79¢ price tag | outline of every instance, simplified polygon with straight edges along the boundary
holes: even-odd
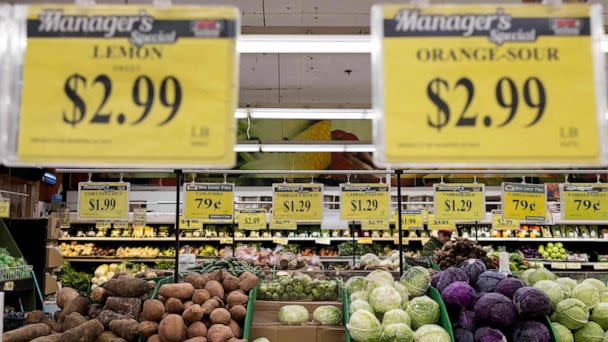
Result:
[[[546,192],[545,185],[538,184],[506,183],[502,183],[502,210],[504,219],[509,219],[527,221],[546,221]]]
[[[187,183],[184,187],[185,208],[184,213],[184,217],[189,219],[212,220],[232,220],[234,213],[234,184],[192,183]]]
[[[320,221],[322,218],[323,184],[312,183],[290,184],[284,183],[273,184],[273,209],[274,218],[282,220],[297,221]]]
[[[354,221],[355,220],[387,220],[389,216],[389,186],[386,184],[355,184],[348,183],[340,185],[341,191],[341,203],[340,207],[342,220]]]
[[[128,196],[130,187],[130,183],[118,182],[81,182],[78,186],[78,217],[86,219],[127,219],[128,215]]]
[[[566,184],[560,184],[562,215],[564,220],[608,220],[608,184],[594,183],[568,183]]]

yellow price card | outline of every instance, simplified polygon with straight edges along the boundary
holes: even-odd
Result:
[[[279,183],[273,185],[273,202],[274,218],[284,220],[294,221],[298,222],[303,221],[322,221],[323,193],[323,185],[314,183],[305,183],[295,184]]]
[[[187,219],[182,215],[180,215],[180,229],[193,230],[202,229],[203,227],[203,221],[201,220],[191,219]]]
[[[429,213],[428,216],[428,230],[456,230],[456,225],[455,221],[451,220],[443,219],[436,219],[434,214]]]
[[[85,219],[128,219],[128,199],[130,183],[118,182],[81,182],[78,186],[78,217]]]
[[[128,222],[124,221],[116,221],[118,222],[113,222],[113,228],[116,229],[127,229],[128,227]]]
[[[219,241],[220,244],[232,244],[234,243],[234,239],[231,237],[222,237],[224,238],[220,238]]]
[[[518,220],[510,219],[504,219],[502,213],[493,211],[492,214],[492,229],[497,230],[515,230],[519,229],[519,222]]]
[[[437,219],[443,219],[463,221],[482,221],[485,217],[485,185],[476,183],[468,184],[442,184],[434,184],[434,212]]]
[[[192,183],[186,183],[184,187],[184,194],[185,202],[184,217],[189,219],[212,220],[232,220],[234,216],[234,184]]]
[[[8,218],[10,215],[10,199],[6,198],[1,198],[0,196],[0,218]]]
[[[362,230],[390,230],[389,221],[387,220],[368,220],[366,221],[361,221],[361,224]]]
[[[341,193],[341,203],[340,207],[342,220],[352,221],[359,220],[387,220],[389,217],[389,204],[390,194],[388,184],[375,183],[373,184],[357,184],[347,183],[340,185]]]
[[[266,228],[266,212],[263,210],[253,210],[251,211],[243,211],[239,212],[238,225],[238,230],[261,230]]]
[[[96,229],[101,230],[106,230],[111,229],[112,223],[108,221],[103,221],[99,222],[96,222]]]
[[[545,185],[538,184],[512,183],[502,183],[502,206],[503,218],[524,221],[535,221],[542,222],[546,220],[546,190]]]
[[[281,245],[285,245],[289,244],[289,242],[288,238],[276,238],[276,237],[272,239],[272,241],[273,243]]]
[[[274,218],[272,218],[269,224],[269,229],[274,230],[297,230],[297,222],[293,221],[282,220],[278,220]]]
[[[562,216],[563,220],[608,220],[608,184],[594,183],[567,183],[565,184],[560,184]]]
[[[68,208],[62,208],[60,214],[60,227],[61,229],[65,229],[70,228],[71,224],[71,221],[70,212]]]
[[[133,225],[144,226],[146,225],[147,219],[147,208],[139,207],[133,209],[133,222],[132,220]]]
[[[401,223],[402,225],[402,230],[414,230],[423,229],[423,209],[406,209],[402,211]],[[391,220],[395,222],[395,229],[399,229],[396,219],[398,213],[393,211]]]
[[[238,81],[236,37],[240,29],[238,8],[226,6],[173,6],[166,8],[138,5],[109,6],[42,5],[25,7],[17,16],[27,30],[19,44],[25,51],[16,52],[24,55],[20,108],[12,158],[17,162],[59,165],[108,165],[186,168],[191,167],[232,167],[235,162],[235,125],[234,114],[237,101]]]
[[[370,237],[361,237],[357,238],[357,243],[360,244],[372,244],[373,242],[372,238]]]
[[[378,5],[372,8],[372,61],[374,94],[380,99],[374,102],[375,111],[382,114],[376,119],[375,141],[377,165],[397,167],[441,167],[502,166],[507,167],[541,165],[551,166],[602,165],[605,161],[603,122],[606,106],[604,57],[599,46],[603,32],[601,6],[577,4],[555,6],[504,4],[492,5],[432,5],[421,7],[406,4]],[[543,137],[531,143],[530,137]]]

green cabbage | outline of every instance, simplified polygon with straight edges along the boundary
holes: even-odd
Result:
[[[400,309],[394,309],[387,311],[384,315],[382,321],[382,326],[384,327],[387,325],[397,323],[403,323],[408,325],[408,327],[411,327],[411,320],[409,316],[404,310]]]
[[[279,309],[278,316],[279,320],[282,324],[289,325],[300,325],[309,321],[309,312],[304,306],[300,305],[285,305]]]
[[[586,304],[587,308],[591,309],[597,306],[599,302],[599,292],[596,287],[588,283],[580,283],[573,289],[571,293],[571,297],[579,300]]]
[[[401,304],[401,297],[397,291],[390,285],[385,285],[373,289],[369,296],[371,305],[375,313],[383,314],[388,311],[392,309],[400,308]]]
[[[418,266],[414,266],[404,271],[402,276],[399,281],[402,284],[407,288],[409,294],[413,297],[418,297],[424,295],[429,287],[431,282],[431,278],[429,272],[425,268]]]
[[[377,342],[380,338],[382,330],[382,327],[380,322],[373,313],[365,310],[359,310],[354,312],[346,326],[353,340],[359,342]]]
[[[568,328],[561,324],[556,322],[555,321],[552,325],[552,326],[557,338],[557,341],[562,342],[574,342],[574,338],[572,332]]]
[[[586,325],[579,329],[574,332],[574,338],[576,342],[602,342],[604,337],[604,331],[598,323],[592,322],[588,322]]]
[[[592,278],[588,278],[584,280],[580,283],[587,283],[592,285],[597,288],[597,289],[600,293],[608,290],[608,289],[605,283],[602,281],[598,279]]]
[[[364,291],[359,291],[355,292],[350,295],[350,301],[352,302],[358,299],[362,299],[363,300],[368,301],[368,294],[367,292],[363,290]]]
[[[451,342],[450,336],[445,329],[438,325],[434,324],[428,324],[421,327],[415,332],[414,337],[414,342]]]
[[[601,342],[608,342],[608,331],[606,332],[605,333],[603,339],[603,341]]]
[[[537,270],[535,268],[531,268],[526,270],[521,273],[520,278],[526,285],[532,285],[529,280],[529,276],[534,272]]]
[[[577,284],[578,283],[574,280],[570,278],[566,277],[560,277],[562,278],[557,278],[555,281],[560,284],[565,285],[570,289],[570,292]]]
[[[349,295],[353,293],[358,291],[365,290],[365,278],[361,276],[355,276],[350,278],[349,278],[344,285]]]
[[[394,281],[393,275],[389,272],[384,270],[375,270],[368,274],[365,278],[367,291],[369,292],[378,287],[387,285],[391,285]]]
[[[350,303],[350,307],[349,310],[351,314],[359,310],[365,310],[373,313],[374,312],[372,307],[367,301],[360,299],[358,299]]]
[[[558,322],[566,327],[571,330],[579,329],[588,323],[589,315],[589,311],[587,307],[584,303],[577,299],[573,298],[569,298],[559,302],[556,308],[556,317]]]
[[[316,308],[313,312],[313,319],[323,325],[338,325],[342,320],[342,314],[341,310],[334,306],[330,305],[323,305],[325,306],[320,306]]]
[[[600,302],[608,302],[608,291],[605,291],[601,293],[600,294],[599,298]]]
[[[380,342],[412,342],[414,339],[414,333],[411,328],[407,325],[403,323],[394,323],[383,327],[382,332],[380,339]]]
[[[409,293],[406,287],[397,281],[394,281],[393,286],[401,296],[401,308],[404,309],[406,308],[409,300]]]
[[[548,280],[540,280],[532,286],[539,289],[542,291],[549,297],[551,305],[551,309],[554,310],[559,302],[567,298],[564,292],[564,287],[558,283],[554,281]]]
[[[528,276],[528,281],[533,285],[537,283],[538,281],[543,280],[554,280],[558,277],[555,277],[557,276],[547,269],[543,267],[544,268],[539,268],[537,269]]]
[[[432,299],[427,296],[423,296],[412,299],[408,305],[406,312],[410,318],[413,329],[418,329],[422,326],[428,324],[433,324],[438,322],[440,314],[439,308],[439,304]]]
[[[592,311],[590,316],[590,320],[595,322],[599,324],[604,330],[608,330],[608,303],[599,303]]]

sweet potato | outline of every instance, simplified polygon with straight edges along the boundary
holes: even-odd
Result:
[[[63,309],[60,317],[59,322],[63,322],[64,319],[70,314],[74,312],[80,313],[83,316],[87,314],[89,301],[86,297],[82,296],[78,296],[73,298],[70,302],[66,304],[65,308]]]
[[[205,315],[209,315],[213,310],[219,307],[219,303],[215,298],[214,300],[213,298],[208,300],[201,306],[203,310],[203,314]]]
[[[146,280],[138,278],[132,277],[121,277],[119,278],[113,278],[109,280],[102,285],[105,289],[113,293],[118,296],[123,297],[138,297],[143,295],[147,293],[152,287]]]
[[[112,320],[119,319],[126,319],[131,317],[128,317],[128,316],[116,313],[110,310],[103,310],[96,319],[103,325],[105,329],[109,329],[109,324]]]
[[[202,304],[211,297],[208,291],[204,289],[196,289],[193,295],[192,300],[194,304]]]
[[[247,292],[257,286],[259,279],[256,275],[250,272],[246,271],[241,274],[239,278],[240,282],[239,283],[239,289],[243,290],[243,291]]]
[[[231,291],[226,298],[227,303],[230,307],[238,305],[242,305],[246,304],[248,300],[248,296],[236,291]]]
[[[159,322],[162,318],[162,317],[165,312],[165,307],[161,301],[154,299],[147,299],[143,304],[143,308],[142,312],[140,316],[143,320],[150,321]]]
[[[246,309],[244,305],[237,305],[230,307],[229,311],[231,315],[232,319],[236,320],[237,321],[241,321],[245,318],[246,314]]]
[[[57,292],[56,301],[57,305],[59,308],[64,309],[67,305],[69,303],[75,298],[79,295],[77,291],[73,289],[68,287],[64,287]]]
[[[195,289],[193,285],[189,283],[180,283],[178,284],[165,284],[161,286],[159,290],[159,294],[168,298],[177,298],[181,300],[190,300],[192,297]]]
[[[210,273],[209,274],[210,280],[214,280],[218,282],[221,282],[223,278],[223,272],[220,270],[216,270],[218,271],[214,271]]]
[[[215,300],[218,302],[219,307],[224,307],[225,305],[225,303],[223,299],[219,297],[215,296],[211,298]]]
[[[111,321],[109,325],[112,332],[121,337],[129,341],[134,339],[138,334],[139,323],[133,319],[120,319]]]
[[[161,342],[160,338],[158,334],[157,334],[150,336],[147,340],[147,342]]]
[[[225,342],[229,339],[234,337],[232,330],[228,326],[220,324],[213,324],[209,329],[207,335],[207,340],[210,342]]]
[[[138,333],[139,335],[147,338],[153,335],[158,333],[158,323],[151,321],[144,321],[139,323],[138,329]]]
[[[209,274],[205,274],[196,278],[193,285],[194,285],[195,289],[204,289],[206,283],[212,280],[210,275]]]
[[[86,322],[87,321],[81,314],[77,312],[73,312],[66,317],[65,318],[62,323],[62,331],[66,331],[76,327]]]
[[[220,298],[224,298],[224,289],[221,284],[218,281],[212,280],[205,285],[205,289],[209,292],[210,296],[212,297],[216,296]]]
[[[186,327],[183,320],[181,316],[174,314],[170,314],[160,322],[159,327],[159,336],[162,342],[179,342],[185,339],[186,335]]]
[[[57,333],[55,334],[53,334],[36,338],[30,341],[33,342],[59,342],[61,337],[61,334]]]
[[[50,335],[52,331],[50,326],[46,324],[42,323],[35,323],[13,330],[3,333],[2,338],[2,342],[27,342],[39,337],[44,336]]]
[[[92,300],[96,303],[100,304],[104,304],[107,298],[114,295],[113,293],[102,287],[97,287],[91,291],[91,295],[90,296]]]
[[[238,277],[234,276],[227,272],[223,274],[227,274],[224,278],[222,282],[222,283],[224,290],[229,292],[238,289],[240,280]]]
[[[165,311],[169,313],[181,315],[184,310],[184,306],[180,299],[174,298],[170,298],[166,301],[165,306]]]
[[[244,339],[241,339],[234,337],[232,339],[231,337],[228,341],[227,339],[227,342],[248,342]]]
[[[168,298],[161,295],[157,295],[157,300],[161,301],[164,304]]]
[[[26,314],[25,319],[25,323],[26,325],[38,323],[45,323],[49,321],[46,315],[42,311],[38,310],[34,310]]]
[[[46,323],[44,323],[50,326],[54,333],[59,333],[63,332],[63,328],[62,324],[58,322],[51,321]]]
[[[222,324],[226,325],[230,322],[231,318],[229,311],[223,308],[217,308],[212,311],[210,315],[210,319],[212,324]]]
[[[99,321],[95,320],[90,320],[79,326],[64,332],[60,338],[60,342],[92,342],[99,336],[103,333],[104,329],[103,325]]]
[[[193,337],[195,338],[190,338],[184,341],[185,342],[207,342],[207,341],[206,337]]]
[[[182,317],[188,326],[190,324],[201,320],[204,314],[201,306],[197,304],[192,305],[183,311]]]
[[[202,322],[194,322],[188,327],[187,332],[187,336],[188,338],[201,337],[206,337],[207,333],[207,329],[206,325]]]
[[[107,298],[104,310],[111,310],[117,313],[128,316],[130,318],[137,319],[141,310],[142,302],[141,298],[135,298],[119,297],[113,296]]]
[[[236,338],[241,338],[243,333],[242,329],[238,323],[234,320],[230,320],[230,322],[226,325],[231,329],[233,333]]]
[[[193,285],[194,286],[199,275],[189,275],[185,277],[183,281],[185,283],[189,283]]]

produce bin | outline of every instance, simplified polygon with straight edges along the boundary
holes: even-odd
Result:
[[[257,297],[257,293],[259,285],[250,291],[246,309],[246,314],[244,322],[243,339],[249,340],[254,311],[254,303]]]
[[[554,342],[558,342],[557,336],[555,330],[554,330],[550,320],[549,317],[545,316],[545,320],[542,322],[545,323],[549,331],[550,335],[550,341]]]

